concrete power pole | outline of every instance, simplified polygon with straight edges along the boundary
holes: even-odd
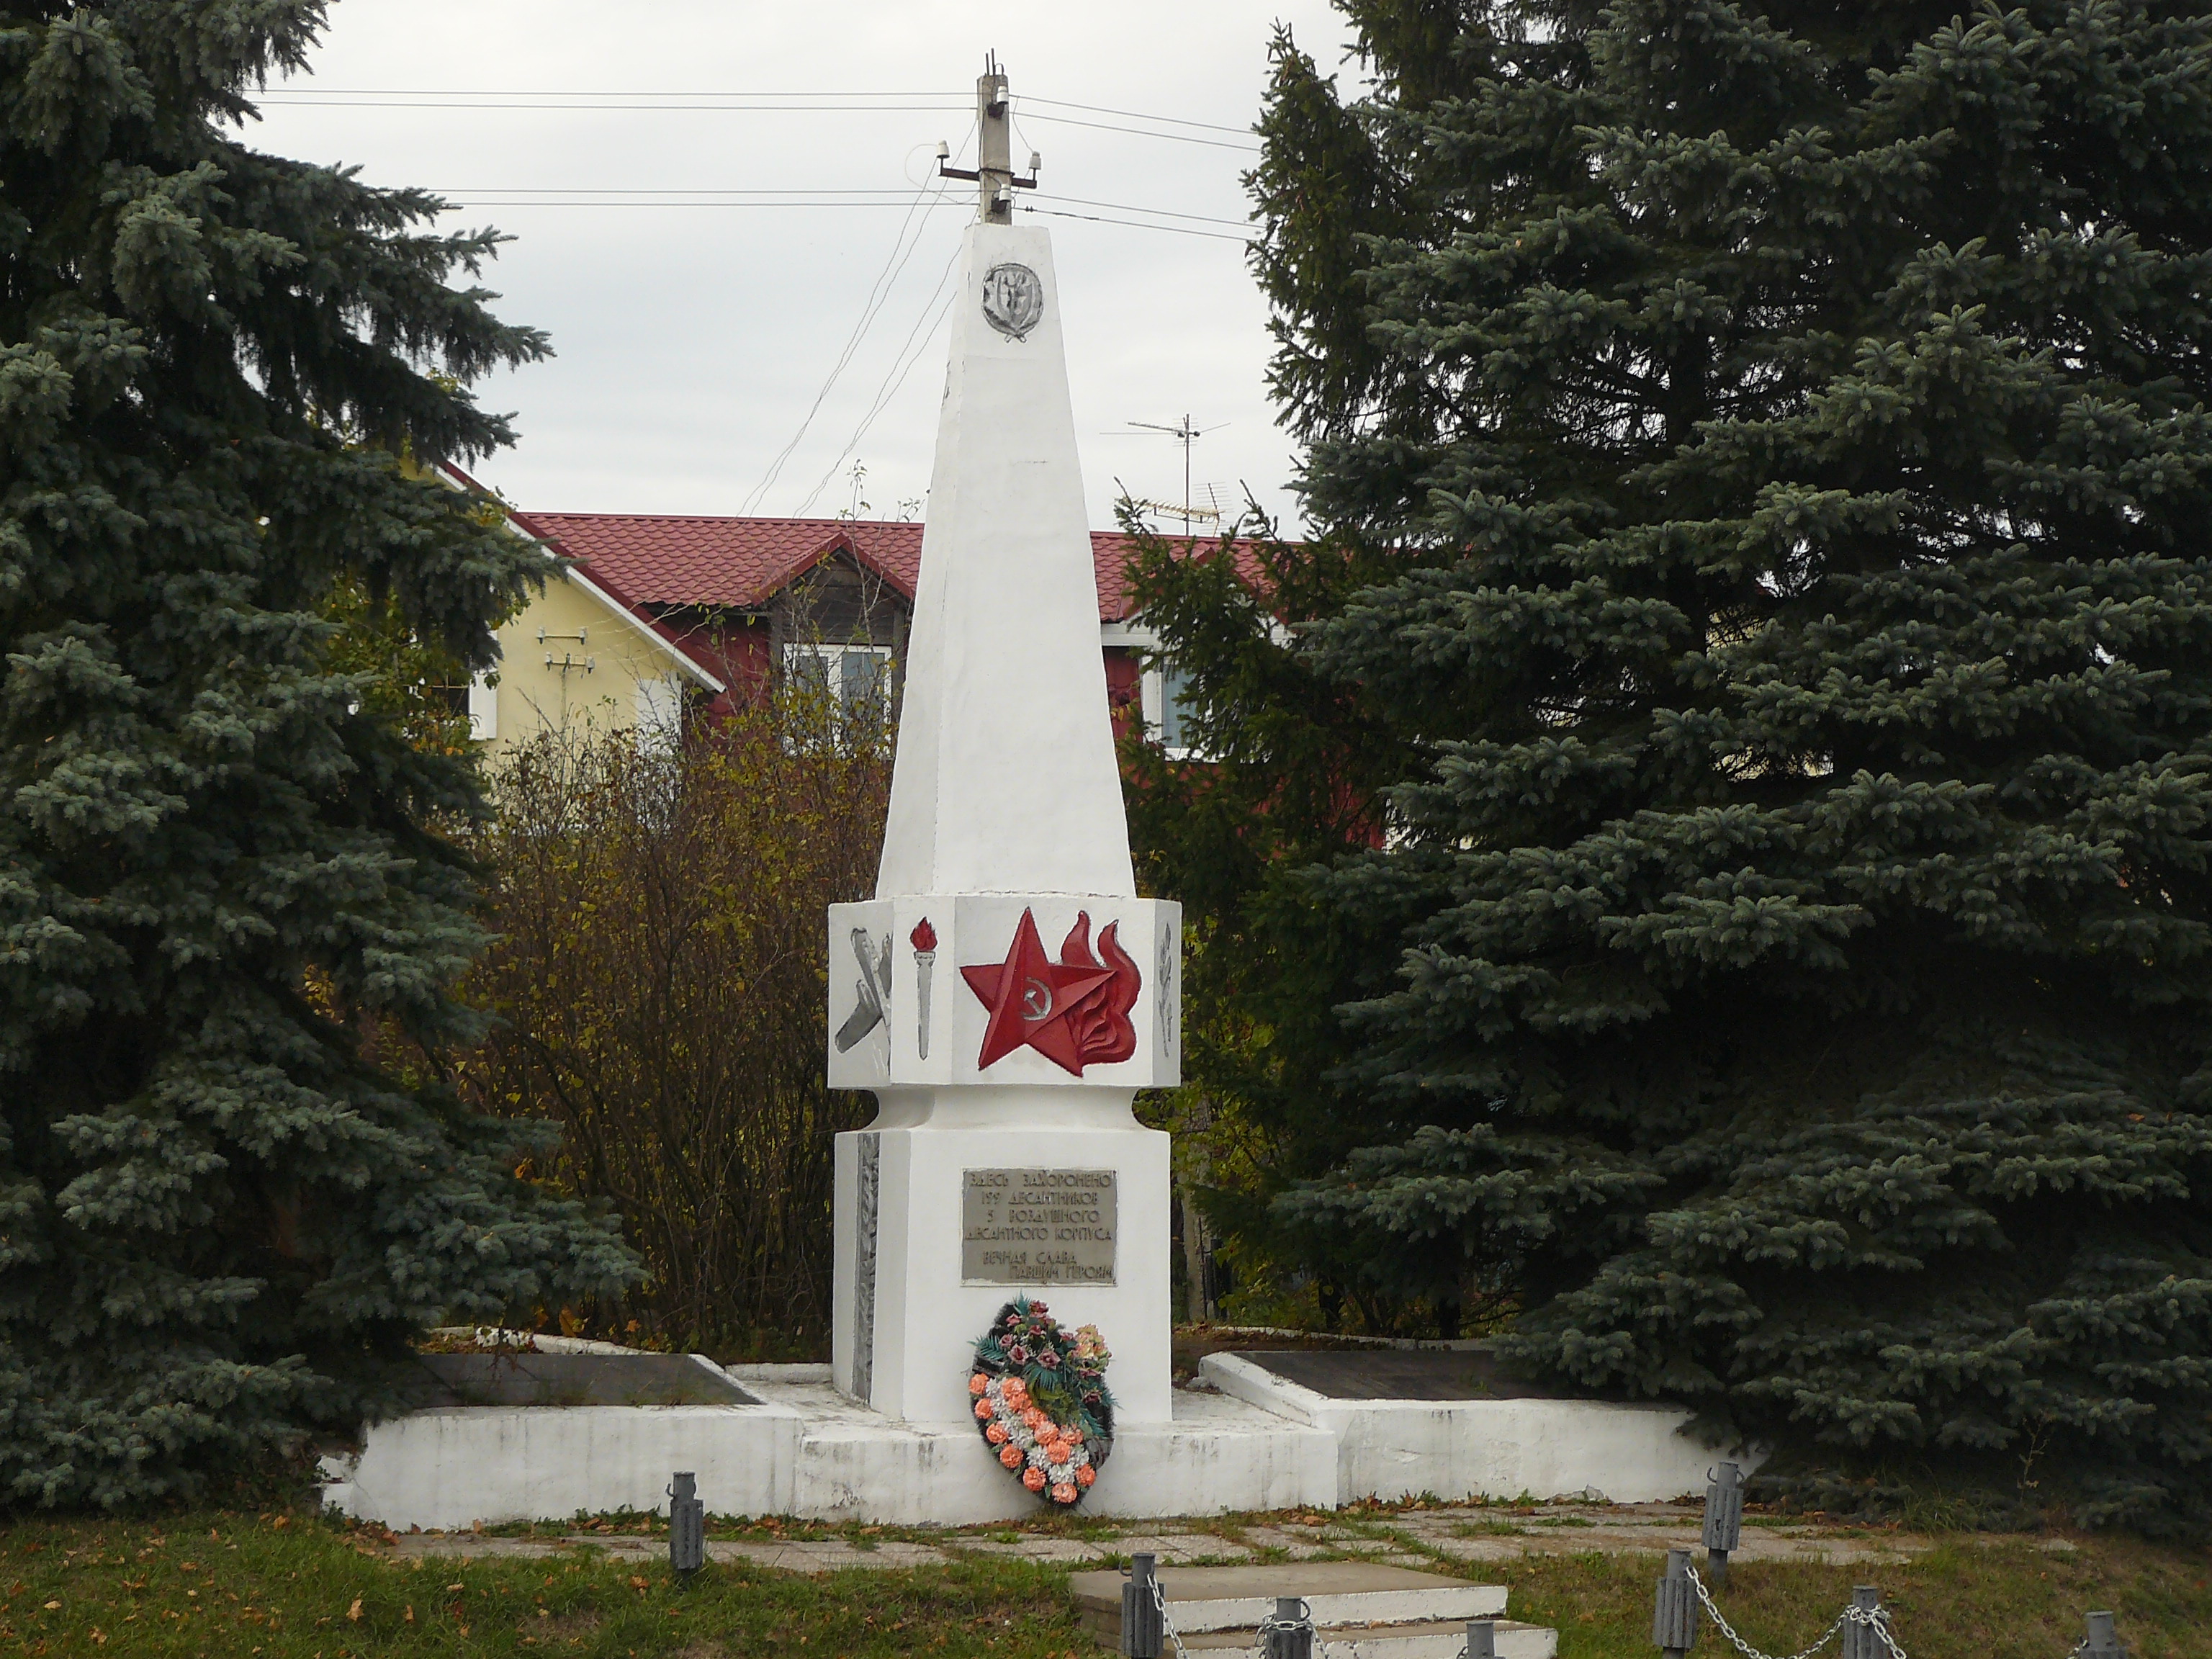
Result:
[[[987,71],[976,82],[978,126],[978,167],[971,171],[950,167],[950,144],[942,141],[938,148],[940,177],[976,181],[978,186],[979,221],[1004,226],[1012,222],[1013,189],[1036,189],[1042,156],[1033,151],[1030,157],[1030,177],[1018,176],[1012,169],[1009,82],[994,52],[987,57]]]

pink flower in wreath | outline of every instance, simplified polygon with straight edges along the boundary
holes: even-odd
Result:
[[[979,1373],[971,1375],[969,1385],[971,1395],[980,1396],[985,1394],[988,1389],[988,1379],[984,1375]]]
[[[1053,1486],[1051,1492],[1053,1501],[1064,1504],[1070,1504],[1076,1501],[1079,1492],[1074,1484],[1062,1483]]]
[[[994,1414],[994,1408],[988,1399],[980,1399],[975,1401],[974,1407],[975,1414],[979,1420],[988,1420]]]
[[[1006,1444],[1011,1437],[1008,1431],[1001,1423],[991,1422],[985,1430],[986,1440],[994,1446]]]
[[[1031,1467],[1024,1472],[1023,1483],[1027,1489],[1032,1492],[1042,1491],[1047,1484],[1044,1470]]]
[[[1023,1453],[1018,1447],[1009,1444],[1002,1447],[999,1454],[999,1460],[1009,1470],[1020,1468],[1024,1461]]]
[[[1083,1488],[1087,1488],[1094,1483],[1097,1477],[1096,1469],[1086,1463],[1076,1470],[1074,1478],[1078,1486]]]

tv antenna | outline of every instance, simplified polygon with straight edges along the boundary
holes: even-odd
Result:
[[[1209,511],[1195,507],[1192,501],[1192,450],[1197,438],[1224,428],[1229,422],[1206,428],[1195,428],[1187,412],[1175,426],[1131,421],[1126,425],[1176,438],[1182,444],[1184,459],[1183,501],[1180,511],[1186,537],[1191,534],[1194,520],[1210,517],[1218,523],[1221,515],[1218,509]],[[1139,505],[1158,506],[1148,502]]]

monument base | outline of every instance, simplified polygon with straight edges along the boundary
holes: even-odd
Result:
[[[432,1407],[368,1427],[357,1456],[327,1461],[326,1504],[395,1528],[441,1529],[629,1510],[665,1511],[672,1471],[693,1470],[710,1512],[903,1525],[967,1525],[1036,1516],[1044,1507],[1006,1475],[968,1421],[899,1422],[856,1405],[833,1387],[825,1365],[759,1365],[723,1372],[746,1397],[729,1405]],[[1110,1461],[1083,1504],[1085,1512],[1144,1519],[1316,1508],[1428,1492],[1443,1499],[1599,1495],[1620,1503],[1663,1500],[1704,1490],[1707,1468],[1720,1455],[1757,1466],[1757,1456],[1711,1449],[1681,1431],[1690,1414],[1679,1407],[1542,1399],[1459,1401],[1355,1400],[1319,1395],[1230,1355],[1211,1355],[1200,1369],[1223,1392],[1174,1391],[1171,1417],[1122,1426]]]
[[[1130,1113],[1132,1089],[1065,1088],[1033,1090],[884,1090],[875,1124],[836,1137],[832,1369],[837,1388],[883,1418],[930,1424],[967,1420],[974,1346],[1005,1304],[1022,1296],[1042,1302],[1066,1328],[1095,1323],[1114,1354],[1109,1374],[1119,1431],[1172,1421],[1169,1136],[1139,1126]]]

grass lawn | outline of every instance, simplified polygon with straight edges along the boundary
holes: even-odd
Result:
[[[689,1591],[678,1589],[664,1566],[611,1561],[590,1551],[563,1559],[392,1560],[369,1534],[312,1516],[203,1511],[152,1519],[27,1521],[0,1528],[0,1656],[157,1656],[161,1659],[357,1659],[385,1655],[588,1656],[588,1659],[734,1659],[757,1655],[990,1654],[1012,1659],[1091,1659],[1103,1653],[1078,1629],[1066,1595],[1066,1569],[994,1559],[903,1571],[849,1570],[807,1577],[734,1564],[711,1565]],[[2212,1553],[2090,1537],[2063,1555],[2017,1540],[1960,1535],[1910,1565],[1856,1569],[1741,1565],[1723,1602],[1747,1639],[1786,1655],[1811,1642],[1860,1580],[1879,1583],[1912,1659],[2063,1659],[2080,1637],[2082,1609],[2111,1607],[2136,1659],[2212,1658]],[[1559,1628],[1561,1659],[1647,1656],[1654,1556],[1540,1555],[1462,1571],[1510,1586],[1514,1616]],[[845,1536],[866,1545],[857,1529],[717,1524],[717,1536]],[[1734,1650],[1708,1626],[1698,1650],[1729,1659]],[[1388,1510],[1361,1513],[1361,1530],[1389,1528]],[[944,1545],[957,1536],[911,1533]]]

